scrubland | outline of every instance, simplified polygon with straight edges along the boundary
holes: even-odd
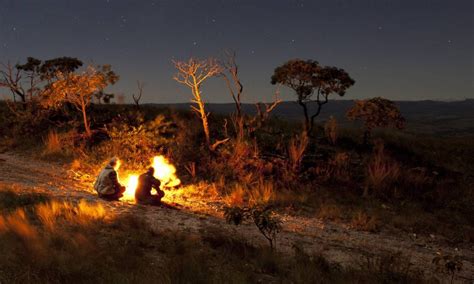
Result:
[[[183,211],[199,212],[234,223],[236,217],[245,217],[235,210],[260,210],[258,215],[250,215],[245,224],[255,224],[254,231],[267,230],[276,241],[275,249],[270,249],[263,235],[258,243],[238,231],[249,230],[237,221],[230,234],[216,225],[197,233],[168,230],[156,230],[149,221],[133,211],[126,214],[115,213],[99,202],[61,199],[53,194],[34,192],[30,188],[2,183],[0,202],[0,244],[3,255],[0,259],[0,282],[86,282],[239,283],[254,282],[325,283],[330,282],[377,283],[469,281],[469,271],[472,267],[472,244],[474,239],[473,178],[474,137],[442,137],[422,135],[400,130],[375,129],[369,144],[364,143],[362,130],[340,126],[334,119],[326,123],[317,124],[311,135],[304,134],[299,123],[275,118],[266,119],[249,132],[236,117],[212,114],[209,118],[210,137],[224,142],[211,149],[206,144],[199,120],[190,112],[143,105],[91,105],[89,112],[92,137],[84,137],[79,115],[64,108],[60,111],[12,112],[6,104],[0,104],[0,147],[3,152],[64,167],[78,188],[88,189],[95,176],[110,157],[117,156],[124,162],[118,175],[145,170],[154,155],[163,154],[176,166],[182,187],[167,191],[166,201]],[[322,251],[308,250],[309,244],[295,242],[290,250],[279,247],[279,237],[287,228],[283,217],[315,220],[327,224],[337,224],[349,231],[436,240],[436,245],[445,249],[436,253],[424,264],[412,266],[409,257],[395,247],[387,247],[387,253],[354,258],[351,265],[336,263]],[[277,222],[281,226],[268,229],[269,222]]]

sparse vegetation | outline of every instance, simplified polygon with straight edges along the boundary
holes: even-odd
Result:
[[[371,144],[359,141],[361,131],[349,128],[332,116],[324,125],[316,124],[314,115],[307,114],[305,126],[270,116],[281,101],[277,97],[269,104],[258,103],[254,113],[245,111],[240,100],[243,92],[234,55],[230,54],[224,69],[217,60],[176,62],[179,73],[175,79],[191,88],[197,105],[198,117],[189,112],[158,108],[151,105],[113,105],[92,103],[92,97],[118,78],[109,68],[76,73],[80,61],[68,59],[48,63],[42,72],[42,63],[29,58],[27,67],[17,67],[20,71],[51,84],[35,85],[43,91],[32,91],[34,99],[13,95],[22,103],[0,103],[0,147],[9,151],[25,152],[32,157],[70,164],[71,172],[90,180],[111,156],[119,156],[123,163],[122,171],[143,171],[154,155],[163,154],[176,165],[183,187],[166,194],[175,203],[188,198],[212,205],[213,214],[236,225],[250,220],[272,249],[260,248],[244,237],[222,232],[204,232],[200,235],[185,236],[175,232],[155,232],[141,219],[131,216],[109,216],[89,203],[62,202],[46,195],[33,195],[2,192],[0,198],[3,214],[1,220],[3,247],[8,256],[0,281],[27,281],[65,282],[75,279],[85,282],[92,280],[136,282],[160,279],[164,282],[222,282],[229,273],[236,282],[281,281],[297,283],[355,280],[379,282],[407,282],[422,279],[412,269],[399,263],[400,256],[392,253],[387,257],[369,256],[361,269],[343,268],[315,252],[307,253],[299,246],[292,257],[276,249],[276,236],[286,229],[283,216],[317,218],[322,222],[338,224],[361,234],[376,234],[388,231],[402,234],[439,235],[457,244],[472,241],[472,203],[474,199],[470,154],[473,150],[470,140],[442,140],[436,137],[421,137],[398,131],[374,129],[391,125],[399,126],[403,120],[394,105],[379,98],[375,118],[365,115],[372,112],[364,107],[364,114],[352,110],[351,117],[365,120],[365,136],[374,138]],[[318,70],[298,86],[292,85],[304,104],[311,102],[314,94],[319,113],[331,94],[341,94],[354,83],[343,70],[320,66],[314,62],[303,62]],[[225,70],[236,109],[230,116],[207,112],[199,87],[208,77],[220,75]],[[34,256],[23,271],[15,272],[27,253]],[[103,264],[97,251],[112,256]],[[65,264],[72,259],[81,259],[72,268]],[[76,102],[82,112],[70,111]],[[13,249],[24,249],[25,253],[16,255]],[[153,259],[159,251],[163,259]],[[230,264],[223,260],[228,257],[235,262]],[[32,260],[47,259],[43,264]],[[215,212],[225,204],[227,209]],[[285,84],[280,77],[275,83]],[[241,231],[239,226],[233,228],[234,232]],[[82,251],[77,250],[78,246],[87,247]],[[77,94],[79,101],[71,101]],[[449,277],[457,277],[450,271]]]

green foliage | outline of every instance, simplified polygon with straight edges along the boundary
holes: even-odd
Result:
[[[135,120],[136,126],[131,125],[121,120],[116,120],[106,129],[109,139],[102,142],[101,144],[94,148],[93,153],[98,160],[104,160],[113,156],[119,156],[124,162],[125,168],[136,169],[143,169],[148,166],[152,157],[163,152],[172,141],[175,131],[173,124],[163,115],[157,115],[154,120],[147,121],[139,114]]]
[[[254,207],[224,207],[224,217],[228,223],[232,223],[237,226],[241,224],[246,220],[252,220],[262,235],[266,238],[269,243],[271,249],[273,249],[276,244],[276,236],[282,229],[281,225],[281,221],[276,217],[274,215],[273,211],[268,207],[252,206]]]

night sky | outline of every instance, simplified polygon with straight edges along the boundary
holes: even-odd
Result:
[[[135,81],[139,79],[145,82],[144,102],[168,103],[189,101],[190,91],[171,79],[175,71],[171,59],[186,59],[192,56],[202,57],[217,56],[225,49],[235,49],[245,92],[245,102],[271,101],[275,87],[270,84],[270,78],[275,67],[292,58],[313,59],[324,65],[331,65],[343,68],[357,81],[344,98],[351,99],[381,96],[394,100],[442,99],[446,100],[474,98],[473,45],[474,39],[473,0],[351,0],[304,1],[300,0],[175,0],[171,1],[117,0],[0,0],[0,61],[22,62],[29,56],[46,59],[62,56],[78,57],[86,63],[110,64],[121,77],[120,82],[108,90],[129,96],[135,89]],[[231,98],[222,79],[213,77],[204,87],[206,102],[230,102]],[[293,98],[291,92],[286,90],[281,98],[288,100]]]

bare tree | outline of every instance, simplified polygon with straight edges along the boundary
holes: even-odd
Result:
[[[0,79],[0,87],[8,88],[12,94],[13,101],[16,102],[16,97],[19,97],[21,102],[24,104],[26,103],[26,93],[21,83],[22,79],[22,75],[21,70],[14,68],[14,66],[9,63],[5,64],[1,63],[0,66],[1,70],[0,71],[1,78]]]
[[[207,145],[211,148],[210,134],[208,120],[209,113],[206,112],[201,90],[202,83],[211,77],[218,75],[222,73],[222,68],[215,59],[211,58],[206,60],[202,60],[191,58],[186,62],[184,61],[172,61],[179,72],[173,77],[174,80],[191,88],[193,97],[192,102],[197,106],[191,106],[192,110],[196,112],[201,119]]]
[[[132,95],[133,100],[138,110],[140,102],[140,101],[142,97],[144,85],[144,83],[137,80],[137,85],[138,91],[137,95],[133,94]]]
[[[243,85],[240,80],[238,74],[239,69],[236,63],[236,55],[235,51],[227,50],[224,53],[224,58],[221,63],[223,70],[221,74],[225,81],[233,99],[236,107],[237,118],[242,118],[241,98],[243,91]]]
[[[269,118],[271,112],[282,102],[280,98],[279,97],[279,88],[277,88],[274,99],[272,103],[265,103],[259,102],[255,104],[256,110],[256,115],[249,119],[248,124],[248,129],[249,135],[253,135],[252,134],[263,126],[265,121]]]

